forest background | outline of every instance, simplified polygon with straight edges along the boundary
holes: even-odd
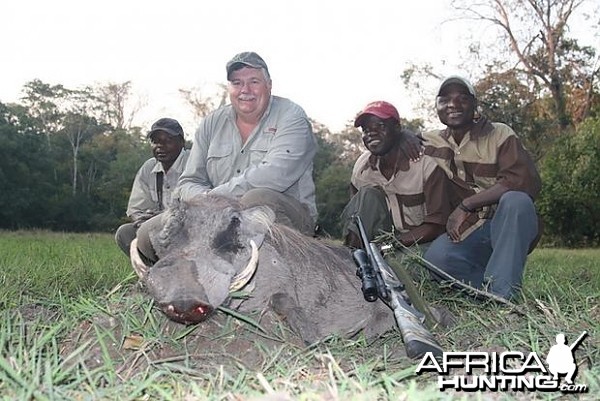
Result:
[[[600,242],[600,62],[597,46],[581,46],[577,39],[569,36],[569,24],[584,0],[489,0],[478,3],[455,1],[453,7],[463,20],[489,24],[497,35],[494,48],[484,47],[475,39],[470,46],[471,57],[458,67],[472,75],[483,113],[493,120],[506,123],[514,129],[534,158],[542,175],[543,189],[537,204],[545,223],[544,244],[566,246],[597,246]],[[35,79],[24,85],[20,102],[0,104],[0,189],[0,228],[12,230],[30,228],[80,232],[112,232],[126,219],[125,210],[135,172],[152,154],[145,135],[148,128],[133,125],[138,109],[132,102],[131,81],[106,83],[74,88]],[[352,165],[363,149],[360,134],[351,124],[352,116],[348,116],[348,126],[336,133],[312,119],[314,131],[320,145],[314,168],[320,228],[333,237],[339,236],[339,215],[349,196],[348,187]],[[442,76],[432,65],[421,62],[399,72],[407,92],[422,102],[422,118],[402,122],[419,133],[433,121],[433,97],[425,88],[440,81]],[[225,87],[221,84],[219,93],[208,94],[197,88],[181,88],[179,92],[198,120],[226,102]],[[597,37],[598,13],[584,18]]]

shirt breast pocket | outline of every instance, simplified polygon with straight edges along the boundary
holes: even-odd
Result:
[[[229,143],[223,142],[225,143],[211,144],[207,153],[207,159],[209,160],[214,159],[218,159],[226,157],[232,154],[232,145]]]
[[[233,151],[232,144],[228,143],[219,143],[215,144],[211,144],[207,152],[206,168],[209,180],[214,183],[220,179],[220,177],[230,177],[232,166],[232,153]]]
[[[261,163],[266,156],[271,144],[273,138],[273,134],[269,135],[264,135],[257,139],[250,147],[250,165],[257,165]]]
[[[424,210],[422,205],[411,206],[403,205],[403,214],[404,220],[407,225],[412,227],[421,225],[423,223],[425,216]]]

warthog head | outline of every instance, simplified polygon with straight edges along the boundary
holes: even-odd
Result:
[[[199,323],[209,317],[213,311],[227,300],[230,292],[240,289],[249,281],[257,267],[258,257],[258,247],[262,244],[265,235],[274,220],[274,213],[268,207],[259,207],[243,210],[232,200],[220,197],[214,197],[208,202],[202,201],[177,204],[163,214],[164,228],[158,232],[151,232],[150,237],[159,259],[157,263],[151,267],[144,265],[133,243],[131,257],[133,266],[157,304],[169,318],[180,323],[191,324]]]
[[[179,202],[163,213],[163,228],[149,234],[159,259],[155,265],[148,267],[141,262],[136,247],[132,246],[132,261],[135,269],[156,303],[170,319],[187,324],[193,324],[208,318],[215,309],[224,304],[244,312],[261,311],[269,308],[280,315],[307,344],[334,334],[350,336],[364,329],[368,337],[379,334],[395,326],[393,317],[382,302],[365,302],[360,289],[360,280],[355,276],[356,269],[348,249],[303,235],[297,231],[276,223],[273,211],[267,207],[242,208],[234,199],[206,195],[189,202]],[[242,288],[247,297],[232,299],[229,293]]]

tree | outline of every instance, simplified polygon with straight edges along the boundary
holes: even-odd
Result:
[[[341,237],[341,228],[339,224],[340,214],[350,197],[349,187],[352,168],[354,160],[343,154],[351,147],[350,142],[356,142],[350,135],[347,143],[340,139],[340,133],[333,134],[325,125],[315,121],[311,121],[318,145],[318,150],[314,160],[313,176],[315,184],[317,209],[319,214],[317,224],[320,229],[321,233],[335,237]],[[355,131],[355,137],[361,138]]]
[[[135,174],[140,167],[152,154],[151,147],[147,140],[143,140],[135,133],[121,130],[117,130],[109,135],[95,135],[84,148],[81,155],[81,161],[83,165],[87,166],[88,176],[94,175],[94,179],[88,178],[88,190],[86,194],[89,200],[94,206],[90,217],[92,225],[98,230],[111,230],[124,222],[126,208]]]
[[[423,84],[427,82],[435,82],[436,84],[443,79],[443,74],[435,69],[431,64],[427,63],[421,64],[409,63],[409,66],[404,69],[401,74],[401,78],[404,86],[411,95],[411,97],[416,103],[415,107],[419,114],[422,115],[421,128],[424,121],[433,122],[438,121],[434,106],[434,96],[431,96],[430,89]]]
[[[544,219],[547,235],[562,245],[598,245],[600,241],[600,176],[597,171],[600,164],[600,118],[589,118],[578,127],[577,135],[564,136],[557,141],[550,154],[544,161],[541,169],[543,185],[540,199],[537,203]]]
[[[101,105],[100,110],[100,120],[111,126],[116,130],[126,130],[132,128],[132,122],[142,106],[142,102],[139,101],[132,104],[131,85],[131,81],[127,81],[120,83],[107,83],[94,88],[95,97]]]
[[[461,13],[462,19],[473,19],[487,22],[498,28],[504,41],[497,41],[494,50],[496,54],[504,42],[515,59],[514,70],[530,78],[531,90],[543,96],[543,89],[547,90],[552,100],[552,108],[557,126],[562,131],[583,121],[589,111],[600,72],[594,48],[579,46],[576,40],[567,37],[569,20],[586,0],[488,0],[476,2],[461,0],[454,0],[453,7]],[[582,103],[575,115],[568,105],[574,96]]]
[[[514,70],[502,71],[495,71],[491,70],[479,81],[475,85],[479,106],[483,114],[493,121],[502,122],[510,126],[520,138],[535,160],[540,160],[550,145],[556,138],[556,131],[552,129],[554,118],[552,113],[548,113],[548,99],[539,99],[523,81],[518,72]]]
[[[50,144],[50,136],[54,133],[58,132],[62,126],[62,113],[61,106],[64,101],[71,91],[62,85],[53,85],[47,84],[38,79],[36,79],[25,84],[23,90],[24,94],[21,99],[25,108],[36,123],[36,127],[40,133],[45,133]]]
[[[215,93],[210,94],[208,90],[202,89],[197,87],[189,89],[179,89],[180,94],[191,108],[196,119],[200,120],[213,111],[226,104],[227,98],[227,87],[223,84],[218,84]]]
[[[53,162],[48,142],[38,130],[36,122],[27,115],[27,111],[24,107],[17,105],[5,105],[0,102],[0,147],[4,153],[0,160],[0,223],[0,227],[12,229],[28,227],[42,227],[49,219],[47,211],[53,197],[56,192],[52,175],[53,171],[52,166]]]
[[[75,196],[77,192],[77,184],[79,173],[79,155],[81,146],[95,135],[105,132],[108,127],[100,125],[94,116],[99,110],[99,104],[92,88],[88,87],[83,89],[71,91],[68,99],[69,103],[63,115],[63,127],[59,132],[67,138],[71,147],[72,155],[72,195]]]

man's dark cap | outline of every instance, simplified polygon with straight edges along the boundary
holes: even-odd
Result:
[[[161,131],[165,132],[172,136],[180,136],[184,137],[184,132],[182,127],[178,121],[174,119],[170,118],[162,118],[153,123],[150,130],[147,135],[147,138],[151,138],[152,134],[156,132]]]
[[[263,68],[266,72],[267,76],[271,77],[270,76],[266,62],[255,52],[244,52],[237,54],[226,64],[227,77],[228,81],[232,72],[240,68],[240,65],[249,67],[259,69]]]
[[[453,75],[444,79],[440,86],[438,90],[437,96],[440,96],[441,92],[445,89],[445,87],[451,84],[457,84],[462,86],[466,88],[471,95],[475,98],[477,98],[474,88],[470,82],[465,78],[457,75]]]

